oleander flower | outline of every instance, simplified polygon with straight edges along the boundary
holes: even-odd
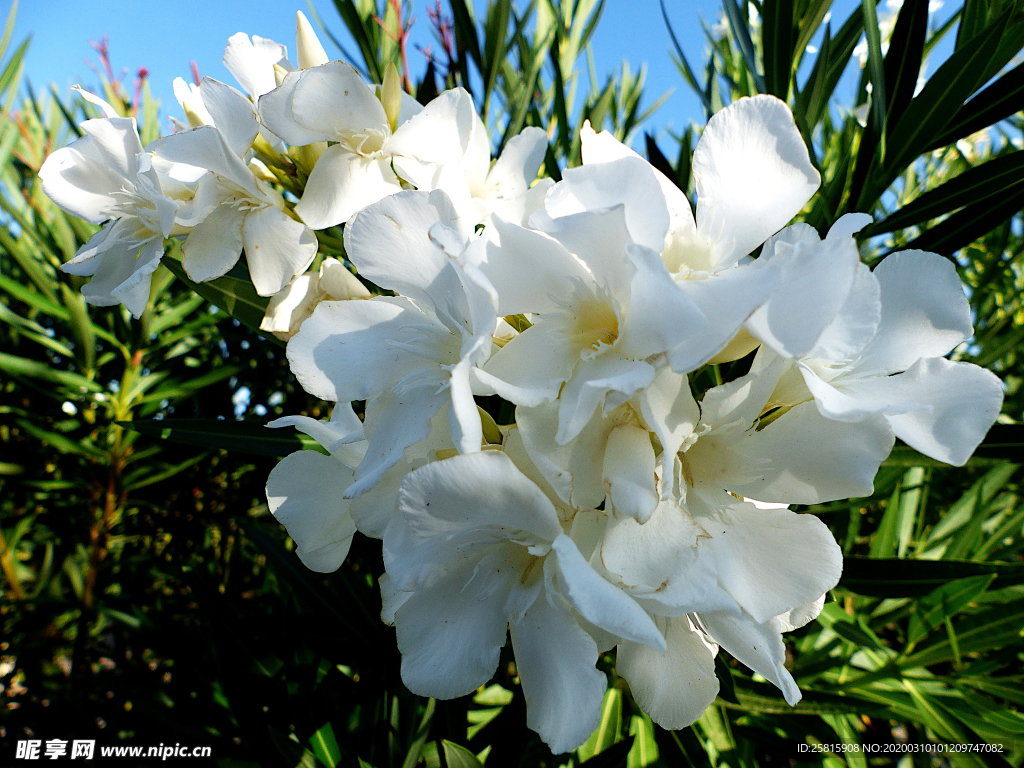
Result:
[[[181,201],[191,195],[191,189],[160,174],[151,155],[143,150],[134,118],[119,118],[109,105],[93,97],[109,116],[80,123],[83,137],[49,155],[38,172],[44,192],[65,211],[93,224],[105,224],[61,269],[71,274],[93,277],[81,290],[85,301],[98,306],[124,305],[136,319],[142,316],[149,298],[151,278],[164,252],[164,241],[175,229],[175,217]]]
[[[243,250],[254,287],[260,295],[269,296],[279,292],[310,265],[317,252],[317,240],[310,229],[292,217],[283,197],[272,186],[256,177],[236,150],[249,148],[232,143],[216,126],[203,126],[159,139],[151,147],[154,154],[168,161],[205,170],[194,198],[186,209],[179,212],[178,223],[192,228],[182,246],[182,264],[189,277],[197,282],[212,280],[225,274],[236,264]],[[238,93],[221,90],[238,105],[237,116],[248,114],[252,142],[257,132],[256,121],[247,100]]]
[[[338,259],[326,257],[315,271],[310,271],[300,275],[279,292],[272,296],[259,329],[270,332],[285,342],[296,333],[302,322],[310,316],[317,305],[322,301],[335,301],[370,298],[371,293]]]
[[[950,464],[963,466],[1001,412],[1002,382],[993,373],[973,364],[948,360],[942,357],[973,334],[969,305],[953,263],[936,254],[919,251],[904,251],[889,255],[873,271],[858,263],[851,290],[812,347],[802,354],[787,354],[787,348],[768,337],[754,364],[756,370],[768,367],[776,356],[788,359],[771,402],[775,407],[799,409],[812,400],[821,416],[834,420],[836,430],[882,417],[896,436],[921,453]],[[805,231],[793,237],[817,239]]]
[[[428,436],[430,420],[446,403],[453,440],[460,452],[480,451],[483,437],[480,416],[472,394],[479,366],[490,356],[496,323],[494,290],[478,270],[457,260],[470,238],[444,192],[405,191],[380,201],[359,212],[345,228],[346,252],[363,277],[398,294],[394,297],[379,296],[363,301],[322,301],[287,345],[290,367],[307,393],[338,403],[367,399],[366,426],[369,442],[366,456],[356,470],[356,482],[347,493],[354,498],[373,487],[391,466],[400,460],[406,447]]]
[[[280,86],[259,99],[259,111],[263,124],[295,148],[328,141],[313,167],[296,211],[311,228],[321,229],[343,223],[362,208],[403,189],[392,167],[392,158],[407,157],[430,163],[456,164],[467,151],[475,113],[470,96],[462,88],[444,92],[423,108],[403,93],[393,66],[389,70],[377,96],[348,63],[336,61],[287,74]]]
[[[569,178],[556,213],[624,204],[632,238],[659,252],[681,291],[704,313],[704,321],[690,324],[686,337],[667,354],[672,368],[679,372],[689,372],[723,351],[743,324],[783,281],[777,267],[748,256],[796,215],[819,187],[820,180],[787,105],[775,97],[763,95],[739,99],[711,117],[693,153],[692,172],[697,195],[696,218],[684,193],[657,170],[647,165],[660,184],[670,216],[667,225],[646,199],[634,194],[628,179],[610,176],[601,184],[591,183],[588,170],[637,154],[606,132],[596,133],[586,124],[581,133],[584,166]],[[742,356],[753,346],[730,350],[729,359]]]
[[[594,667],[600,648],[587,627],[595,627],[600,638],[604,633],[664,651],[666,643],[655,625],[638,604],[590,568],[573,539],[564,532],[552,502],[502,452],[486,451],[432,463],[406,476],[399,498],[399,511],[384,535],[384,557],[387,573],[382,580],[385,619],[395,624],[402,657],[402,678],[408,688],[419,695],[447,698],[468,694],[492,678],[506,634],[510,632],[518,673],[527,702],[527,722],[557,754],[578,747],[598,725],[606,683],[604,674]]]

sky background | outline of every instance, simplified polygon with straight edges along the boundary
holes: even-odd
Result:
[[[65,96],[73,83],[94,90],[99,80],[85,60],[98,67],[98,57],[89,42],[108,36],[112,62],[117,73],[127,70],[126,84],[131,92],[138,67],[149,68],[152,93],[161,100],[161,117],[169,131],[168,115],[183,116],[173,95],[171,83],[177,75],[191,81],[190,62],[195,60],[200,73],[236,85],[221,61],[224,45],[232,34],[240,32],[268,37],[286,45],[294,60],[295,10],[302,10],[312,19],[306,0],[178,0],[174,3],[134,0],[23,0],[19,8],[14,37],[15,44],[32,34],[24,71],[38,93],[54,83]],[[599,82],[628,62],[634,71],[646,62],[648,69],[643,107],[652,104],[662,93],[672,93],[644,127],[654,132],[665,152],[672,155],[677,147],[667,136],[694,122],[701,124],[706,120],[699,101],[683,81],[669,54],[671,43],[657,0],[608,0],[591,45]],[[670,19],[684,51],[695,69],[702,68],[707,45],[700,19],[710,26],[718,22],[721,0],[666,0]],[[415,81],[422,75],[426,60],[414,45],[437,47],[428,21],[426,0],[414,0],[410,73]],[[351,41],[331,0],[313,0],[312,5],[333,34],[347,46]],[[836,0],[833,5],[833,29],[860,3],[855,0]],[[932,19],[933,25],[955,9],[956,3],[950,3]],[[342,57],[326,36],[320,36],[329,55]],[[5,18],[11,2],[0,0]],[[880,17],[886,12],[886,2],[878,2]],[[642,132],[638,132],[633,145],[642,146]],[[939,60],[949,54],[940,47]],[[849,98],[842,85],[839,96]]]
[[[150,88],[162,101],[162,116],[182,114],[171,91],[171,81],[178,75],[190,81],[190,60],[195,60],[201,74],[236,84],[221,62],[224,44],[236,31],[268,37],[288,46],[290,57],[294,58],[295,10],[301,10],[311,17],[305,0],[292,2],[253,0],[179,0],[173,3],[138,0],[23,0],[18,11],[14,41],[19,42],[32,33],[25,72],[38,92],[54,82],[65,95],[72,84],[95,85],[99,81],[84,60],[99,61],[89,42],[108,36],[115,72],[128,69],[128,81],[133,83],[136,70],[142,65],[150,70]],[[625,59],[634,70],[646,61],[649,71],[644,103],[651,104],[662,92],[674,91],[649,124],[663,136],[666,128],[678,129],[693,121],[705,121],[700,104],[682,81],[669,56],[670,41],[657,0],[608,0],[592,45],[598,79],[618,70]],[[699,19],[716,22],[720,0],[688,0],[667,3],[674,27],[687,56],[695,66],[702,59],[706,43]],[[424,0],[414,0],[413,42],[424,46],[433,43]],[[346,44],[349,40],[331,0],[314,0],[313,7],[336,36]],[[426,58],[414,49],[410,58],[410,71],[414,81],[422,74]],[[321,38],[329,55],[342,58],[328,39]],[[5,16],[11,4],[0,0]]]

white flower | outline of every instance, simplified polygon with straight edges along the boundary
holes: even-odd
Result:
[[[472,129],[466,154],[456,163],[423,162],[411,158],[395,157],[394,166],[400,176],[421,190],[441,189],[448,195],[462,218],[471,226],[488,224],[494,214],[506,221],[525,226],[531,214],[542,207],[545,193],[555,183],[550,179],[536,180],[548,146],[546,133],[538,127],[528,127],[508,141],[501,155],[492,164],[490,153],[491,147],[486,128],[478,115],[474,111]]]
[[[294,335],[303,321],[311,315],[317,304],[326,300],[334,301],[369,298],[371,294],[343,264],[336,259],[328,257],[323,260],[316,271],[310,271],[298,276],[281,291],[272,296],[259,329],[273,333],[278,338],[286,341]]]
[[[496,220],[484,238],[474,243],[465,256],[485,274],[499,292],[498,315],[536,313],[532,326],[506,344],[485,367],[487,382],[502,397],[520,405],[533,406],[558,398],[558,443],[565,444],[579,432],[598,408],[610,409],[650,384],[656,371],[657,356],[674,347],[690,325],[704,320],[701,311],[676,287],[657,252],[631,239],[624,206],[569,214],[548,221],[548,235]],[[643,176],[644,162],[634,157],[608,163],[655,207],[660,200],[664,214],[664,202],[654,176]],[[548,205],[560,199],[561,186],[555,184],[548,196]]]
[[[85,135],[67,147],[53,151],[39,170],[44,192],[64,210],[93,224],[107,223],[61,268],[68,273],[93,277],[81,290],[87,302],[100,306],[124,304],[136,319],[141,316],[148,302],[151,278],[164,252],[164,239],[172,233],[179,203],[165,195],[151,156],[143,150],[134,118],[109,117],[84,121],[80,127]],[[114,111],[103,102],[109,115]],[[170,182],[169,186],[176,189],[179,185]]]
[[[269,39],[253,35],[251,41],[248,35],[240,32],[230,37],[224,51],[222,60],[224,65],[231,73],[255,103],[261,96],[278,87],[274,68],[278,67],[290,72],[294,67],[288,59],[286,46]]]
[[[331,401],[368,400],[365,423],[370,443],[349,495],[355,498],[374,486],[388,469],[401,459],[404,449],[427,436],[431,419],[446,402],[454,443],[462,453],[481,449],[482,427],[472,392],[478,367],[489,357],[496,322],[494,290],[474,267],[456,262],[469,238],[444,193],[407,192],[384,199],[359,212],[345,228],[346,252],[363,277],[400,295],[395,297],[376,297],[363,301],[322,302],[288,344],[288,358],[292,371],[309,394]]]
[[[590,208],[624,204],[632,238],[660,252],[681,291],[704,313],[705,321],[690,325],[687,336],[668,355],[669,362],[677,372],[691,371],[723,350],[752,312],[766,300],[782,280],[773,266],[746,257],[797,214],[818,188],[821,177],[811,164],[805,144],[785,103],[768,95],[739,99],[712,117],[694,151],[692,169],[697,195],[696,220],[684,193],[655,169],[651,169],[661,186],[669,211],[668,229],[646,199],[636,196],[628,179],[587,185],[586,169],[636,154],[605,132],[596,134],[586,125],[581,133],[584,165],[567,186],[575,205]]]
[[[404,684],[416,694],[445,698],[468,694],[491,678],[509,630],[527,706],[527,722],[558,754],[579,746],[598,725],[606,679],[594,666],[600,647],[587,629],[665,650],[665,642],[652,621],[634,601],[596,574],[572,539],[563,532],[556,510],[545,495],[500,452],[489,451],[459,456],[424,467],[408,475],[401,489],[398,514],[384,534],[384,616],[396,624]]]
[[[179,224],[193,227],[182,247],[182,264],[191,279],[200,282],[211,280],[225,274],[236,264],[244,248],[251,279],[258,294],[266,296],[276,294],[309,266],[316,254],[317,241],[311,230],[288,215],[283,197],[268,184],[256,178],[225,136],[216,127],[205,126],[171,135],[157,141],[151,147],[154,154],[169,161],[208,170],[200,180],[198,191],[188,210],[179,214]],[[253,138],[255,134],[255,117],[251,118]],[[238,100],[247,101],[236,92]]]
[[[349,404],[337,404],[328,423],[301,416],[284,417],[268,423],[270,427],[293,426],[312,437],[331,452],[329,457],[315,451],[298,451],[284,458],[270,473],[266,487],[269,508],[296,543],[296,553],[306,567],[319,572],[331,572],[337,570],[347,556],[356,527],[350,504],[342,495],[353,481],[353,468],[361,458],[363,439],[362,425]]]
[[[798,410],[813,401],[821,415],[850,427],[883,417],[895,435],[922,453],[952,465],[964,464],[997,418],[1002,404],[1002,383],[993,373],[972,364],[947,360],[941,357],[973,334],[968,302],[953,264],[936,254],[905,250],[886,257],[873,272],[860,263],[848,296],[810,349],[799,355],[787,354],[786,346],[764,339],[773,349],[763,348],[754,362],[755,369],[765,368],[776,355],[793,358],[783,372],[772,398],[773,404]]]
[[[356,211],[402,188],[391,166],[392,157],[408,157],[427,162],[456,163],[464,156],[469,142],[475,112],[469,95],[462,88],[445,92],[423,108],[401,92],[396,76],[386,79],[378,99],[352,66],[339,60],[286,75],[280,87],[259,99],[259,113],[265,126],[296,148],[318,142],[334,142],[321,153],[311,173],[296,211],[314,230],[345,223]]]

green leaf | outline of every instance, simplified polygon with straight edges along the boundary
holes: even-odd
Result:
[[[857,237],[870,237],[881,233],[894,231],[942,216],[961,207],[966,203],[984,203],[991,205],[1024,183],[1024,152],[1017,151],[1004,154],[975,167],[969,169],[937,187],[926,192],[900,208],[892,215],[861,230]]]
[[[723,700],[732,703],[738,703],[732,672],[722,655],[719,654],[715,656],[715,673],[719,683],[719,697]]]
[[[591,768],[625,768],[627,764],[628,756],[633,746],[635,736],[629,736],[624,740],[615,744],[602,752],[580,764]]]
[[[148,436],[201,447],[280,457],[298,450],[311,449],[326,453],[312,438],[288,428],[268,428],[264,425],[248,421],[235,421],[204,419],[166,419],[162,420],[136,420],[117,423],[122,426]]]
[[[499,71],[507,56],[508,48],[508,24],[511,13],[511,0],[499,0],[489,5],[484,30],[484,54],[482,74],[484,81],[484,95],[480,113],[486,121],[489,110],[490,96],[496,82]]]
[[[249,277],[248,272],[241,260],[228,274],[209,282],[197,283],[189,278],[176,254],[169,252],[161,261],[177,277],[198,294],[248,327],[258,332],[270,298],[258,296]],[[268,333],[267,340],[281,346],[284,344]]]
[[[926,150],[934,136],[943,132],[952,117],[983,81],[982,77],[993,56],[993,48],[1005,30],[1009,14],[1007,13],[950,56],[929,79],[918,95],[912,99],[903,115],[888,131],[887,142],[892,151],[884,162],[891,175],[902,171],[909,162]]]
[[[839,584],[840,588],[862,595],[894,598],[924,595],[954,580],[980,576],[994,575],[996,588],[1024,583],[1024,563],[968,562],[963,561],[878,558],[847,556],[844,560],[843,574]]]
[[[1011,116],[1018,111],[1024,98],[1024,64],[1021,64],[995,81],[964,104],[954,115],[942,135],[929,145],[928,149],[932,150],[950,145],[962,138],[983,129]]]
[[[102,387],[94,381],[76,373],[60,370],[42,362],[19,357],[0,352],[0,370],[10,375],[27,377],[65,386],[73,393],[98,392],[102,391]]]
[[[996,200],[988,199],[978,202],[974,202],[938,224],[928,229],[904,247],[934,252],[950,257],[958,250],[972,243],[1012,217],[1024,207],[1024,180],[1004,189],[1004,193]]]
[[[585,761],[605,751],[620,740],[621,736],[622,716],[622,691],[616,688],[609,688],[605,693],[601,713],[601,717],[598,727],[578,750],[578,754],[581,760]]]
[[[313,734],[310,740],[310,745],[316,758],[329,768],[336,768],[341,762],[341,751],[330,722],[327,722]]]
[[[655,763],[659,759],[659,754],[653,722],[649,716],[645,714],[631,716],[629,734],[635,739],[627,757],[627,768],[644,768]]]
[[[861,8],[863,15],[864,29],[868,52],[867,70],[872,87],[871,102],[871,122],[873,133],[876,137],[882,137],[884,132],[887,100],[886,90],[885,71],[881,50],[880,29],[878,24],[875,0],[862,0]]]
[[[442,740],[441,743],[445,761],[446,768],[483,768],[483,763],[470,751],[464,747],[447,740]]]
[[[958,50],[982,31],[987,24],[990,0],[965,0],[961,13],[955,45],[955,50]]]
[[[784,101],[788,101],[793,64],[794,44],[794,0],[763,0],[761,8],[765,91],[774,94]]]
[[[891,124],[897,121],[914,94],[921,67],[927,30],[929,0],[906,0],[900,9],[884,62],[884,73],[886,88],[886,119]]]
[[[758,92],[765,93],[765,84],[763,76],[758,70],[754,46],[749,32],[747,11],[748,5],[746,0],[742,0],[742,7],[734,0],[722,0],[723,8],[731,31],[739,48],[744,62]]]
[[[986,590],[997,577],[994,573],[955,580],[940,587],[929,593],[919,601],[916,611],[911,615],[907,640],[908,644],[916,644],[921,640],[933,629],[974,601]]]

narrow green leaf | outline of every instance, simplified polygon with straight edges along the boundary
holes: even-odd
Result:
[[[365,24],[364,19],[357,6],[352,0],[334,0],[334,4],[346,27],[358,46],[366,66],[371,82],[382,83],[383,74],[377,59],[376,48],[372,43]],[[352,58],[346,52],[346,57],[353,63]],[[338,44],[339,48],[345,53],[344,49]]]
[[[884,60],[884,75],[886,86],[886,119],[889,125],[895,124],[914,95],[921,67],[928,22],[928,8],[930,0],[906,0],[900,9],[890,40],[889,47]]]
[[[942,216],[960,208],[966,203],[987,201],[992,204],[1024,182],[1024,152],[1009,152],[965,171],[939,186],[926,192],[900,208],[892,215],[861,230],[858,237],[869,237],[886,232],[891,232]]]
[[[91,443],[72,439],[62,434],[44,429],[26,419],[20,419],[16,421],[20,429],[62,453],[82,456],[105,463],[110,459],[104,451],[94,447]]]
[[[932,150],[953,144],[960,139],[981,130],[1009,117],[1016,113],[1024,100],[1024,63],[1001,77],[972,98],[958,110],[941,136],[932,143],[928,149]]]
[[[798,32],[794,49],[794,69],[798,68],[806,49],[814,35],[823,23],[831,8],[832,0],[808,0],[801,12],[799,20],[797,24]]]
[[[655,763],[659,758],[659,752],[654,732],[654,725],[650,717],[645,714],[631,716],[629,733],[635,739],[627,757],[627,768],[644,768]]]
[[[313,439],[289,428],[268,428],[264,425],[246,421],[234,421],[207,419],[167,419],[163,420],[137,420],[118,423],[122,426],[148,436],[201,447],[281,457],[298,450],[309,449],[324,451]]]
[[[765,92],[765,85],[764,78],[758,69],[754,46],[749,32],[747,11],[748,5],[747,0],[742,0],[742,9],[736,0],[723,0],[723,6],[730,29],[740,50],[743,60],[759,94]]]
[[[609,688],[605,694],[601,712],[601,717],[598,727],[578,750],[581,760],[586,761],[592,757],[605,751],[621,739],[622,715],[622,691],[616,688]]]
[[[341,764],[341,751],[330,722],[327,722],[314,733],[310,740],[310,745],[317,759],[329,768],[334,768]]]
[[[446,768],[483,768],[483,763],[470,751],[464,747],[447,740],[442,740],[441,743],[445,761]]]
[[[481,113],[485,122],[489,111],[490,97],[496,82],[499,70],[507,55],[508,47],[508,25],[511,14],[511,0],[498,0],[489,6],[485,24],[483,69],[484,87],[484,93]]]
[[[484,71],[482,55],[471,9],[464,0],[451,0],[450,5],[452,11],[454,23],[456,44],[460,52],[464,51],[468,52],[480,72]],[[468,81],[462,84],[468,89]]]
[[[885,69],[881,51],[880,29],[878,23],[875,0],[862,0],[863,23],[868,52],[867,70],[872,87],[871,100],[871,110],[873,131],[876,136],[880,137],[884,134],[887,97],[886,92]]]
[[[933,136],[941,134],[953,116],[981,83],[984,72],[993,56],[993,49],[1006,27],[1008,13],[1002,17],[950,56],[929,79],[918,95],[913,98],[903,115],[889,131],[888,143],[892,150],[885,163],[889,176],[900,173],[909,162],[926,150]]]
[[[774,94],[784,101],[788,101],[790,84],[793,66],[794,42],[794,0],[762,0],[762,29],[765,91]]]
[[[182,281],[198,294],[251,329],[259,331],[270,298],[259,296],[256,292],[241,261],[227,274],[210,282],[196,283],[189,278],[175,253],[169,251],[161,262]],[[266,338],[272,343],[282,344],[269,333]]]
[[[975,202],[924,232],[904,247],[934,252],[950,257],[958,250],[972,243],[1012,217],[1024,207],[1024,181],[1005,189],[1003,195],[997,200],[987,199],[981,202]]]
[[[840,588],[862,595],[894,598],[924,595],[954,580],[991,575],[995,577],[994,586],[998,588],[1024,583],[1024,563],[969,562],[948,560],[886,559],[846,556],[844,560],[843,574],[839,584]]]
[[[588,767],[586,768],[626,768],[628,757],[633,745],[635,737],[629,735],[626,739],[611,746],[602,752],[580,764]]]
[[[955,50],[959,50],[985,28],[988,21],[990,0],[965,0],[961,13],[955,45]]]
[[[707,117],[710,118],[714,112],[705,90],[701,87],[677,38],[672,24],[669,18],[665,4],[665,0],[659,0],[661,14],[675,51],[675,63],[686,81],[701,100]]]
[[[70,392],[76,394],[102,391],[102,387],[86,377],[73,372],[66,371],[55,368],[48,364],[0,352],[0,370],[15,376],[23,376],[69,387]]]
[[[916,611],[911,615],[907,640],[908,644],[917,644],[933,629],[943,623],[976,599],[986,590],[997,577],[995,572],[952,581],[932,591],[919,601]]]

